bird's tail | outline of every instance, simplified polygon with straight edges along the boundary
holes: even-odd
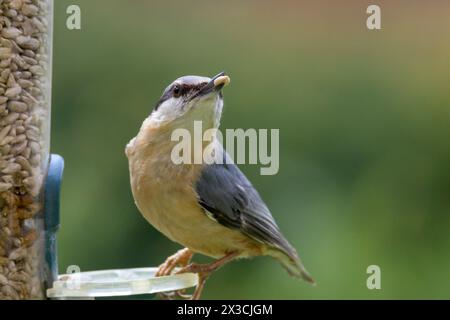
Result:
[[[274,249],[270,250],[269,255],[273,257],[281,263],[281,264],[286,270],[290,275],[295,277],[300,278],[314,285],[317,283],[315,281],[303,265],[300,259],[294,249],[291,246],[289,251]]]

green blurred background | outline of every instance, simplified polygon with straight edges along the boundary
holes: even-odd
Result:
[[[270,207],[282,230],[295,246],[318,283],[317,288],[291,279],[276,262],[266,257],[232,263],[215,274],[208,282],[204,298],[307,299],[450,298],[450,125],[450,1],[376,1],[382,8],[382,31],[369,31],[365,28],[367,1],[185,1],[57,0],[55,6],[54,84],[53,97],[52,152],[62,154],[66,161],[62,201],[62,226],[59,236],[59,261],[61,274],[70,265],[79,265],[83,271],[103,269],[156,266],[179,248],[146,223],[135,207],[130,190],[125,145],[135,135],[165,87],[177,77],[188,74],[213,75],[225,69],[231,75],[232,84],[225,92],[225,112],[221,128],[280,128],[280,170],[277,176],[259,176],[259,166],[241,166]],[[66,30],[66,7],[76,3],[82,8],[82,31]],[[373,264],[381,266],[382,290],[368,290],[366,268]]]

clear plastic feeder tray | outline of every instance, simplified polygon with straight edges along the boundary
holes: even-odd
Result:
[[[47,297],[53,299],[77,299],[103,297],[126,296],[148,294],[181,290],[196,286],[198,283],[198,274],[189,273],[155,278],[156,268],[140,268],[136,269],[108,270],[71,274],[59,276],[52,289],[47,290]]]

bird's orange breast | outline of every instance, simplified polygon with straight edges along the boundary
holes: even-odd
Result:
[[[260,255],[263,249],[261,245],[240,232],[225,227],[208,217],[198,203],[198,196],[195,190],[195,184],[201,173],[202,165],[177,165],[172,162],[171,153],[174,143],[170,141],[170,128],[164,127],[156,127],[144,124],[138,136],[130,142],[126,151],[128,158],[132,191],[137,207],[148,222],[152,224],[155,228],[172,240],[195,251],[209,256],[218,258],[232,251],[240,251],[242,256],[255,255]]]

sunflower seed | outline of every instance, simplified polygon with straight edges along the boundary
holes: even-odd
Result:
[[[2,30],[1,35],[5,38],[9,39],[13,39],[17,37],[22,33],[19,29],[12,27],[8,28],[6,28]]]
[[[0,285],[3,286],[4,286],[8,284],[8,280],[5,276],[0,273]]]
[[[8,125],[4,127],[0,132],[0,141],[2,141],[7,135],[11,129],[11,125]]]
[[[9,98],[13,98],[19,95],[22,91],[22,87],[18,86],[17,86],[10,88],[6,91],[5,96]]]
[[[16,10],[20,10],[22,6],[23,3],[22,0],[12,0],[11,2],[10,0],[9,7],[12,9]]]
[[[0,192],[4,192],[10,189],[11,187],[12,189],[12,185],[8,183],[4,183],[0,182]]]
[[[16,39],[17,44],[22,48],[25,49],[37,50],[38,49],[40,45],[40,41],[30,36],[18,36]]]
[[[27,104],[19,101],[10,101],[8,104],[8,109],[13,112],[22,113],[26,111],[27,111],[28,107]]]
[[[10,163],[6,168],[2,170],[2,173],[7,174],[13,174],[17,172],[21,169],[21,166],[18,164],[14,163]]]
[[[27,16],[34,16],[38,14],[39,10],[35,5],[24,5],[22,8],[22,13]]]

